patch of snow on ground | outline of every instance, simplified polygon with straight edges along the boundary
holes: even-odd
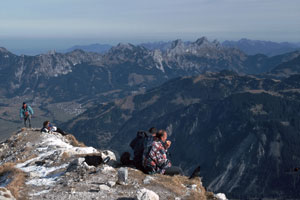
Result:
[[[38,196],[42,194],[48,193],[50,190],[42,190],[42,191],[35,193],[29,195],[33,196]]]
[[[38,156],[15,166],[25,172],[29,173],[30,177],[26,184],[34,185],[39,186],[48,185],[52,185],[58,180],[60,176],[64,174],[63,169],[69,165],[67,164],[60,164],[59,162],[61,155],[65,152],[71,155],[79,154],[98,153],[96,149],[92,147],[75,147],[69,144],[63,136],[54,134],[41,134],[41,140],[38,145],[37,152],[38,150]],[[37,164],[36,161],[42,162],[42,164]]]
[[[214,196],[219,200],[228,200],[225,195],[224,193],[219,193]]]

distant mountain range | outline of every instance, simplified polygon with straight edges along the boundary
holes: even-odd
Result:
[[[245,38],[238,41],[225,41],[222,43],[224,46],[237,48],[249,55],[262,54],[264,54],[268,56],[273,56],[282,54],[298,50],[300,49],[300,47],[299,43],[292,43],[284,42],[278,43],[270,41],[253,40],[245,39]]]
[[[244,38],[237,41],[231,41],[227,40],[221,43],[224,47],[231,47],[239,49],[245,53],[249,55],[262,54],[269,56],[273,56],[282,54],[298,50],[300,50],[300,43],[280,42],[281,43],[269,41],[253,40]],[[67,49],[58,49],[55,51],[62,53],[66,53],[71,52],[74,50],[82,50],[88,52],[105,53],[114,46],[110,44],[104,44],[94,43],[96,44],[82,45],[76,45],[71,47]],[[138,44],[138,46],[142,46],[150,50],[159,50],[163,52],[170,48],[172,44],[172,41],[160,41],[158,42],[150,42]],[[50,50],[45,48],[43,49],[14,49],[10,50],[15,54],[18,55],[30,55],[32,56],[44,53]],[[193,42],[189,41],[183,42],[187,45]]]
[[[156,86],[172,78],[189,75],[194,75],[206,72],[215,72],[223,70],[231,70],[243,74],[256,74],[265,73],[275,68],[283,63],[291,61],[289,66],[293,65],[297,69],[297,62],[293,62],[292,60],[300,55],[299,51],[294,52],[272,57],[268,57],[260,54],[252,56],[247,55],[238,49],[225,47],[216,41],[210,42],[204,37],[190,43],[185,43],[180,40],[173,41],[170,46],[165,51],[155,50],[150,50],[142,46],[137,46],[130,44],[120,44],[112,48],[105,53],[101,54],[79,50],[75,50],[64,54],[53,51],[48,53],[35,56],[17,56],[8,51],[4,48],[0,48],[0,85],[1,87],[0,94],[9,97],[18,95],[29,94],[29,93],[46,97],[56,95],[55,101],[63,101],[76,99],[86,97],[96,97],[106,101],[114,96],[115,98]],[[288,71],[286,69],[284,77],[288,75]],[[275,75],[280,76],[277,71]]]
[[[204,184],[210,189],[216,192],[226,192],[227,197],[240,199],[265,197],[280,198],[294,198],[299,197],[300,182],[296,177],[300,175],[293,170],[299,166],[300,160],[299,146],[300,140],[300,122],[299,118],[300,102],[300,75],[296,75],[281,81],[257,78],[253,76],[242,76],[226,70],[219,73],[208,73],[201,75],[174,79],[143,94],[130,96],[107,104],[101,104],[89,109],[64,126],[71,132],[76,133],[76,137],[88,144],[101,148],[111,148],[121,152],[130,150],[129,143],[135,136],[137,130],[144,129],[154,126],[166,129],[172,142],[172,146],[170,150],[173,162],[189,172],[200,163]]]
[[[274,56],[294,51],[300,50],[300,43],[278,42],[267,41],[257,40],[252,40],[244,38],[237,41],[231,41],[227,40],[221,43],[223,46],[228,47],[236,48],[240,50],[249,55],[262,54],[269,56]],[[80,49],[89,52],[106,53],[112,46],[110,45],[93,44],[89,45],[78,45],[61,52],[68,52],[72,51],[76,49]],[[172,46],[172,41],[164,42],[166,41],[161,41],[157,42],[151,42],[138,44],[150,50],[159,50],[163,52],[167,51]],[[187,45],[193,42],[188,41],[183,42]]]
[[[278,42],[267,41],[257,40],[252,40],[244,38],[237,41],[231,41],[227,40],[221,43],[223,46],[228,47],[236,48],[240,50],[249,55],[262,54],[269,56],[274,56],[287,53],[294,51],[300,50],[300,43]],[[110,45],[92,44],[90,45],[78,45],[68,49],[62,52],[69,52],[76,49],[80,49],[89,52],[106,53],[112,46]],[[172,41],[164,42],[166,41],[161,41],[157,42],[151,42],[138,44],[150,50],[160,50],[163,52],[168,50],[172,46]],[[183,42],[187,45],[193,42],[187,41]]]
[[[88,45],[76,45],[72,47],[62,51],[60,52],[65,53],[71,52],[75,50],[82,50],[87,52],[104,53],[108,51],[112,46],[113,45],[105,44],[92,44]]]

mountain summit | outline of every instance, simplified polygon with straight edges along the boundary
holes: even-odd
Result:
[[[110,151],[104,150],[100,151],[92,147],[87,147],[80,143],[71,135],[63,136],[58,133],[42,133],[37,129],[23,129],[14,135],[5,142],[0,144],[0,199],[30,199],[35,200],[46,199],[50,200],[59,199],[71,199],[75,200],[90,199],[101,199],[105,200],[116,199],[130,199],[145,200],[152,199],[156,200],[179,199],[216,199],[213,193],[205,191],[200,178],[198,177],[191,180],[187,177],[179,176],[173,177],[161,175],[145,175],[140,171],[135,169],[118,166],[114,153]],[[109,155],[110,161],[105,164],[103,162]]]

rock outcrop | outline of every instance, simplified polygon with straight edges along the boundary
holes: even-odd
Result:
[[[211,199],[215,198],[212,193],[206,192],[199,177],[190,180],[186,177],[182,176],[173,176],[155,175],[147,176],[138,170],[130,168],[117,166],[117,162],[112,151],[103,151],[90,147],[70,145],[75,143],[73,138],[72,142],[69,136],[64,137],[58,133],[52,133],[46,134],[42,133],[37,129],[24,129],[13,135],[10,139],[0,145],[0,186],[5,187],[5,189],[0,188],[1,193],[0,196],[10,196],[11,199],[34,199],[38,200],[43,199],[70,199],[74,200],[91,199],[139,199],[143,200],[158,199]],[[113,158],[107,163],[102,163],[96,166],[87,164],[91,162],[86,160],[88,155],[93,156],[94,162],[97,158],[102,162],[108,156]],[[11,185],[16,181],[18,179],[18,184]]]

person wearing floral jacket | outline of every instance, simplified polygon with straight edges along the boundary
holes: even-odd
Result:
[[[160,130],[157,134],[155,140],[152,142],[152,146],[149,152],[144,157],[144,165],[145,173],[152,174],[158,173],[161,174],[172,175],[181,174],[182,176],[182,172],[181,168],[172,166],[171,162],[167,157],[167,153],[168,149],[171,145],[171,141],[167,141],[167,132],[164,130]]]

